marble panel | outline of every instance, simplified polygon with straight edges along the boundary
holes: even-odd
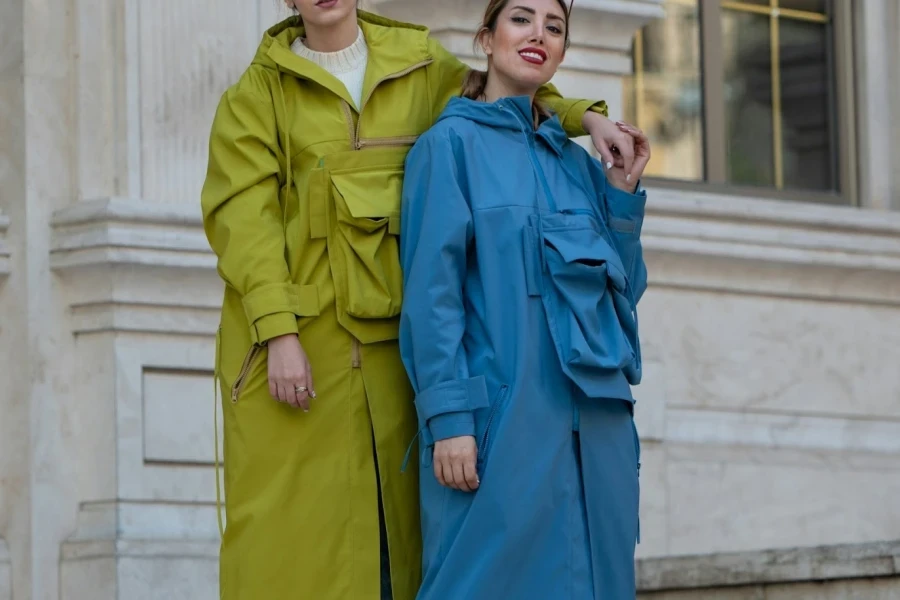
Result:
[[[667,483],[668,457],[661,443],[642,440],[640,483],[641,488],[640,503],[640,522],[641,540],[636,552],[637,558],[664,556],[668,554],[669,523],[671,518],[668,506],[668,488]]]
[[[210,373],[214,365],[215,349],[214,331],[206,336],[177,336],[124,333],[118,335],[115,351],[117,362],[116,378],[118,459],[117,476],[119,498],[125,500],[167,500],[185,502],[211,501],[215,499],[215,473],[209,459],[213,451],[213,385],[211,376],[202,385],[203,373]],[[159,431],[160,411],[173,403],[184,402],[177,413],[189,421],[178,428]],[[161,453],[160,446],[167,440],[177,444],[188,463],[147,461],[149,448],[151,457]],[[164,398],[172,388],[172,379],[159,379],[159,374],[184,374],[192,378],[189,383],[198,395],[189,397],[176,388],[174,397]],[[147,372],[158,378],[150,383],[150,396],[146,394]],[[148,417],[157,424],[151,428],[146,427]]]
[[[669,552],[674,555],[698,554],[831,544],[870,542],[900,538],[900,513],[896,509],[900,488],[900,458],[857,453],[852,459],[846,453],[819,451],[752,451],[745,448],[708,445],[691,448],[684,453],[670,451],[667,464],[667,490],[669,525]]]
[[[214,387],[212,371],[161,370],[145,369],[143,373],[144,434],[144,460],[148,462],[206,464],[214,463],[214,448],[213,407],[218,410],[213,403]]]
[[[661,353],[666,366],[666,389],[669,408],[695,408],[768,412],[778,414],[900,419],[900,374],[893,359],[900,344],[900,309],[887,307],[781,299],[777,298],[652,287],[642,301],[642,329]]]

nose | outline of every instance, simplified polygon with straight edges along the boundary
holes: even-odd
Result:
[[[530,43],[541,45],[544,43],[544,29],[543,24],[535,23],[535,27],[532,33],[532,36],[530,40]]]

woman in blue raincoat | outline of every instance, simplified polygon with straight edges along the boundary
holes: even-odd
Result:
[[[488,56],[488,72],[471,72],[460,98],[452,99],[436,125],[420,138],[408,156],[402,202],[401,261],[404,271],[404,299],[400,329],[401,354],[415,390],[422,445],[420,486],[424,552],[420,600],[547,600],[588,599],[623,600],[635,597],[634,554],[638,534],[639,444],[634,422],[631,386],[639,383],[641,371],[636,305],[646,287],[646,273],[639,240],[646,196],[618,167],[605,169],[565,135],[558,119],[534,103],[535,92],[554,75],[568,45],[569,6],[562,0],[491,0],[477,38]],[[635,172],[640,174],[650,157],[647,138],[631,125],[619,125],[635,139]]]

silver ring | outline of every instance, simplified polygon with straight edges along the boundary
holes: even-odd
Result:
[[[300,393],[305,392],[307,391],[307,387],[301,386],[294,386],[294,389],[295,393]]]

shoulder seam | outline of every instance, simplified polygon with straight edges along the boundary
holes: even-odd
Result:
[[[270,107],[272,103],[271,90],[269,90],[269,96],[260,95],[259,91],[252,89],[254,87],[249,80],[255,75],[251,70],[254,70],[255,65],[251,65],[241,76],[238,80],[225,91],[225,96],[238,95],[245,96],[255,102],[265,106]],[[265,79],[267,70],[263,67],[257,67],[261,68],[263,72],[258,75]]]

